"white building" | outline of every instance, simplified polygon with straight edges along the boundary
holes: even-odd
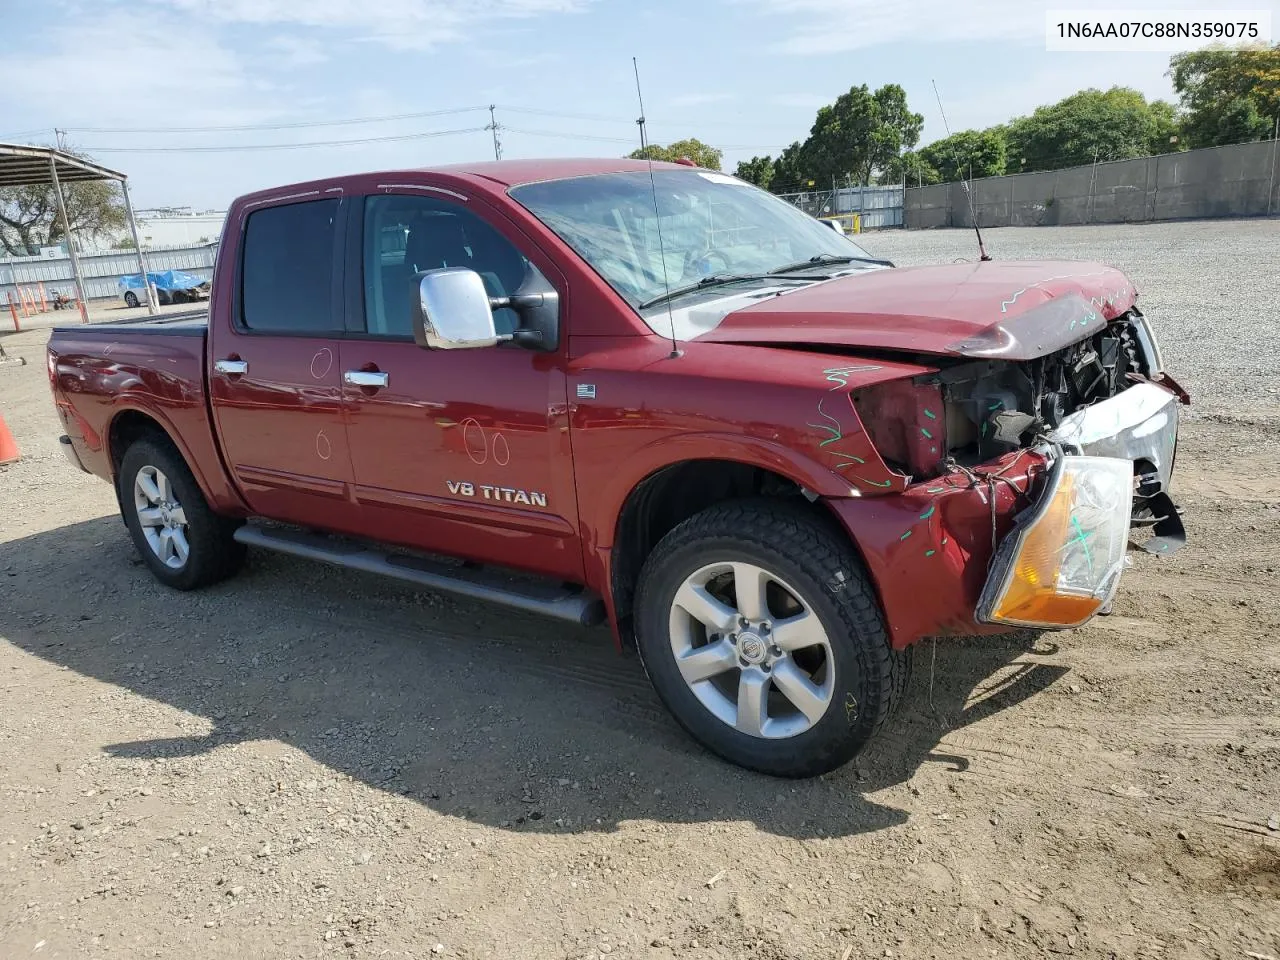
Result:
[[[227,211],[211,211],[193,212],[188,208],[163,208],[136,211],[140,241],[144,249],[151,248],[195,246],[212,242],[220,237]]]

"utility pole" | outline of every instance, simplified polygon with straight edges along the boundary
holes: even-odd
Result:
[[[1091,177],[1090,190],[1088,202],[1088,222],[1093,223],[1095,189],[1099,154],[1099,150],[1095,147]]]
[[[54,128],[56,148],[60,151],[62,151],[64,147],[63,138],[66,132],[56,127]]]
[[[1280,115],[1278,115],[1276,121],[1273,142],[1271,172],[1268,193],[1267,214],[1271,215],[1273,207],[1276,180],[1277,146],[1280,145]]]
[[[490,124],[485,129],[490,130],[493,136],[494,156],[495,160],[500,160],[502,155],[501,144],[498,131],[500,129],[496,119],[495,113],[496,105],[492,104],[488,107],[491,119]]]

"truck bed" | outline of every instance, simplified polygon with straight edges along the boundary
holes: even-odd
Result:
[[[199,308],[139,319],[128,319],[108,321],[99,323],[55,327],[53,333],[76,337],[97,332],[113,337],[125,334],[138,333],[173,336],[192,336],[201,337],[205,334],[208,324],[208,305]]]
[[[50,370],[58,413],[80,467],[105,479],[114,480],[115,462],[129,436],[150,420],[161,427],[180,450],[210,502],[224,504],[238,501],[226,477],[211,425],[206,393],[205,350],[208,310],[203,308],[148,318],[53,328],[48,347]]]

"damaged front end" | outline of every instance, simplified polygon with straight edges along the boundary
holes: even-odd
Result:
[[[885,594],[897,594],[897,583],[926,577],[939,584],[939,561],[965,585],[964,597],[947,597],[948,615],[902,598],[903,613],[916,637],[937,633],[966,633],[1020,626],[1055,629],[1077,626],[1109,607],[1124,563],[1130,527],[1153,526],[1155,534],[1143,545],[1152,553],[1171,554],[1186,538],[1169,490],[1177,440],[1179,404],[1190,399],[1164,372],[1158,346],[1144,317],[1134,306],[1109,319],[1085,298],[1068,294],[950,348],[948,358],[931,357],[936,372],[858,389],[851,397],[868,436],[888,467],[911,477],[899,505],[849,505],[841,514],[852,531],[861,516],[887,529],[861,538]],[[895,545],[889,538],[898,523],[908,524]],[[927,552],[920,554],[920,533],[929,538]]]
[[[1164,373],[1161,355],[1148,323],[1135,306],[1111,320],[1080,295],[1068,294],[949,347],[950,359],[931,358],[938,372],[855,391],[853,401],[873,443],[889,466],[918,479],[932,479],[954,469],[974,469],[1018,450],[1061,448],[1069,453],[1126,458],[1134,465],[1133,525],[1157,527],[1150,552],[1169,553],[1186,540],[1168,492],[1177,439],[1178,404],[1190,402],[1184,391]]]

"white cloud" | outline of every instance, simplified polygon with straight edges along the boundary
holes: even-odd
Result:
[[[768,97],[768,102],[773,105],[794,108],[804,111],[816,111],[820,106],[830,103],[833,97],[829,95],[802,92],[790,94],[776,94]]]
[[[762,15],[775,17],[791,28],[774,49],[794,55],[816,55],[844,53],[896,42],[919,44],[954,42],[1000,42],[1023,45],[1044,45],[1046,10],[1058,6],[1076,9],[1116,9],[1116,4],[1107,0],[1074,0],[1070,3],[1049,3],[1030,0],[971,0],[962,4],[949,0],[899,0],[894,4],[877,0],[737,0],[743,4],[757,7]],[[1127,9],[1168,7],[1162,0],[1127,0],[1121,5]]]
[[[278,54],[277,65],[289,67],[308,66],[326,62],[329,58],[322,45],[316,39],[287,35],[276,35],[267,39],[267,46]]]
[[[472,27],[487,21],[530,18],[548,14],[570,13],[583,10],[595,0],[148,0],[154,6],[166,8],[212,23],[290,26],[342,31],[357,39],[376,41],[394,49],[425,49],[446,42],[464,40]]]
[[[187,25],[170,18],[116,8],[97,16],[70,16],[44,35],[0,58],[0,90],[33,114],[49,116],[51,123],[102,126],[156,127],[166,123],[211,125],[254,121],[272,116],[261,100],[269,85],[251,80],[237,53],[219,44],[214,36],[189,44]]]
[[[734,95],[726,92],[703,92],[682,94],[671,97],[668,102],[673,106],[698,106],[726,102],[734,99]]]

